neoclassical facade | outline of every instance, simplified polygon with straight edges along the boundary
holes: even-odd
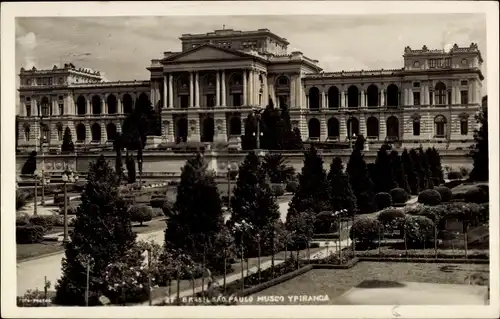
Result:
[[[483,75],[481,71],[482,57],[476,43],[466,47],[453,46],[449,51],[405,48],[401,69],[324,72],[316,60],[307,57],[301,52],[287,52],[288,41],[266,29],[246,32],[228,29],[202,34],[185,34],[180,37],[182,48],[181,52],[164,52],[163,58],[151,60],[149,81],[130,81],[104,82],[98,72],[77,68],[71,63],[50,70],[20,69],[20,111],[18,119],[18,149],[31,150],[38,146],[41,135],[49,148],[59,149],[64,131],[69,126],[76,145],[100,145],[112,142],[127,113],[133,110],[136,99],[148,99],[161,114],[162,124],[162,139],[166,142],[190,141],[195,142],[235,141],[243,133],[245,117],[254,109],[266,106],[270,97],[276,107],[288,105],[293,126],[300,128],[303,140],[327,142],[344,142],[353,135],[364,134],[375,147],[387,140],[410,147],[422,144],[432,144],[439,148],[464,149],[473,141],[473,134],[476,124],[474,117],[480,106]]]

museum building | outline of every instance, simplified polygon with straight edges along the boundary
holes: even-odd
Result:
[[[466,47],[455,45],[449,50],[432,50],[424,46],[420,49],[404,48],[402,68],[371,70],[326,72],[319,66],[319,62],[297,51],[288,53],[288,41],[266,29],[247,31],[225,29],[203,34],[184,34],[180,37],[182,50],[178,52],[165,51],[162,58],[151,60],[149,81],[104,81],[99,72],[76,67],[71,63],[45,70],[20,68],[19,107],[17,121],[17,142],[19,151],[38,149],[41,139],[49,150],[59,150],[65,129],[69,126],[76,147],[84,147],[111,144],[127,114],[133,110],[136,99],[148,99],[161,114],[162,142],[175,143],[180,141],[209,143],[237,141],[244,131],[244,121],[250,112],[266,106],[271,98],[275,107],[288,106],[293,127],[299,127],[303,141],[344,142],[361,133],[375,148],[386,141],[409,147],[427,144],[448,149],[466,149],[473,141],[474,130],[477,125],[474,117],[480,108],[483,76],[481,69],[483,61],[477,44],[473,43]]]

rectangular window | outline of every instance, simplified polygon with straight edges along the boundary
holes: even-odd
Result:
[[[243,105],[241,103],[241,94],[239,93],[234,93],[233,96],[233,106],[239,106]]]
[[[469,103],[468,91],[467,90],[463,90],[461,91],[460,92],[461,104],[465,105]]]
[[[414,82],[413,85],[413,87],[417,88],[420,87],[420,82]]]
[[[448,103],[446,104],[451,105],[452,99],[452,95],[450,90],[447,95],[447,101]]]
[[[462,80],[460,83],[461,86],[467,86],[468,85],[468,81],[466,80]]]
[[[215,107],[215,98],[216,98],[214,94],[209,94],[206,96],[207,102],[207,104],[206,102],[208,108],[211,108]]]
[[[460,127],[461,135],[467,135],[468,133],[468,120],[464,118],[462,120],[461,118]]]
[[[451,58],[445,58],[444,61],[444,67],[450,67],[451,65]]]
[[[59,96],[58,98],[59,100],[63,100],[64,97],[63,96]]]
[[[59,115],[64,115],[64,104],[61,103],[57,106],[59,106]]]
[[[429,105],[433,105],[433,92],[429,92]]]
[[[27,104],[25,105],[26,109],[26,116],[29,116],[27,117],[31,116],[31,105],[29,104]]]
[[[183,108],[188,108],[189,104],[189,96],[187,95],[181,95],[180,98],[180,107]]]
[[[26,97],[26,101],[29,102],[31,101],[31,97]]]
[[[420,136],[420,120],[416,119],[413,122],[413,135],[416,136]]]
[[[421,105],[420,96],[420,92],[413,92],[413,105],[417,106]]]

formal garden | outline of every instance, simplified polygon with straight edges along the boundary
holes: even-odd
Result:
[[[439,152],[433,148],[404,149],[400,152],[389,144],[382,146],[374,163],[366,163],[363,154],[365,139],[359,135],[347,164],[335,157],[326,170],[320,151],[313,146],[304,151],[302,172],[294,172],[280,152],[269,152],[264,156],[251,150],[232,177],[234,185],[218,184],[213,172],[208,169],[201,152],[186,160],[179,183],[147,188],[142,183],[135,180],[135,165],[127,164],[127,175],[123,172],[119,154],[122,147],[117,147],[117,164],[113,168],[103,157],[91,164],[77,204],[69,209],[74,217],[71,222],[70,242],[66,244],[61,277],[54,286],[55,291],[29,292],[51,297],[55,305],[139,304],[170,305],[199,304],[237,304],[243,297],[263,295],[287,295],[327,294],[332,301],[349,289],[371,280],[373,285],[416,283],[468,284],[487,287],[489,275],[489,199],[488,174],[487,122],[483,115],[478,118],[483,124],[477,133],[475,146],[471,153],[474,163],[473,170],[447,171],[442,167]],[[58,216],[31,216],[17,222],[18,241],[38,242],[49,229],[60,224]],[[143,229],[156,215],[165,228],[163,244],[136,241],[136,229]],[[280,200],[288,200],[290,196],[287,216],[283,221],[279,209]],[[138,138],[138,160],[143,141]]]

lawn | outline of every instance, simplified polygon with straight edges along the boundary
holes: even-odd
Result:
[[[37,257],[57,252],[61,252],[65,249],[61,242],[49,241],[45,241],[41,243],[27,244],[16,244],[17,258],[17,262],[19,262],[29,258]]]
[[[314,269],[302,275],[257,293],[253,295],[254,304],[259,304],[255,297],[262,296],[284,296],[284,301],[279,303],[272,303],[282,305],[291,304],[287,296],[307,295],[311,296],[328,295],[329,301],[310,303],[311,304],[336,304],[334,299],[365,280],[396,281],[451,284],[469,284],[469,277],[472,284],[485,285],[489,284],[489,265],[463,264],[458,265],[449,264],[415,263],[360,262],[352,268],[343,270],[339,269]]]

